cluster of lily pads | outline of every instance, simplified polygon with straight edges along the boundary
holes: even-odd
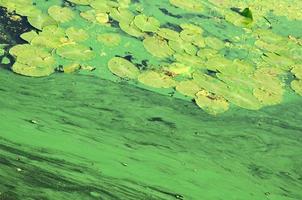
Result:
[[[215,115],[228,111],[230,103],[246,109],[257,110],[264,106],[273,105],[281,103],[286,89],[286,82],[289,74],[294,77],[290,84],[292,89],[298,94],[302,95],[302,40],[293,36],[285,37],[273,33],[270,29],[264,29],[258,26],[254,26],[255,18],[250,7],[237,12],[232,12],[228,9],[217,7],[218,11],[223,15],[225,20],[243,29],[245,38],[236,37],[229,40],[224,40],[209,34],[197,23],[180,23],[177,30],[163,26],[160,19],[142,13],[143,9],[136,7],[136,12],[131,8],[131,0],[69,0],[68,2],[74,6],[73,8],[56,4],[49,7],[46,12],[36,7],[31,0],[18,0],[11,2],[0,0],[0,6],[4,6],[10,11],[22,16],[26,16],[31,25],[38,30],[23,33],[20,37],[28,43],[14,46],[10,50],[10,54],[15,57],[15,62],[12,67],[13,72],[28,76],[48,76],[57,70],[69,73],[82,69],[94,69],[86,63],[100,56],[85,41],[94,40],[108,47],[119,46],[121,42],[121,37],[119,33],[100,33],[96,37],[92,37],[87,30],[67,24],[78,16],[86,20],[87,27],[98,25],[100,31],[110,26],[113,30],[118,29],[128,36],[142,42],[142,46],[146,52],[159,61],[159,66],[142,69],[130,60],[120,56],[112,57],[107,64],[110,71],[115,75],[123,79],[132,80],[153,88],[171,88],[183,95],[193,99],[199,107],[211,114]],[[202,13],[208,6],[197,0],[169,0],[170,5],[191,13]],[[225,56],[224,51],[233,49],[238,50],[244,49],[247,53],[247,59],[232,58]],[[250,43],[241,42],[250,38]],[[118,27],[112,26],[114,22]],[[213,4],[218,1],[212,0]]]

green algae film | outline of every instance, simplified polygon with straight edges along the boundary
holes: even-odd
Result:
[[[266,199],[298,200],[302,198],[301,187],[301,134],[302,130],[301,121],[302,115],[300,98],[291,94],[289,102],[272,107],[265,108],[259,111],[249,111],[238,108],[214,117],[202,112],[194,104],[134,87],[128,84],[119,84],[89,76],[65,74],[38,79],[18,76],[1,69],[0,101],[1,105],[0,126],[0,158],[1,162],[0,173],[0,198],[5,199],[120,199],[161,199],[165,200],[190,199],[196,200],[203,199],[249,199],[253,200]]]

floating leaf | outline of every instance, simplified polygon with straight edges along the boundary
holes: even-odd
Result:
[[[208,92],[204,90],[200,90],[196,95],[195,101],[198,106],[208,113],[212,115],[215,115],[220,114],[227,111],[229,108],[229,103],[222,97]]]
[[[56,53],[60,56],[64,58],[81,61],[90,60],[94,58],[95,56],[94,52],[89,48],[83,45],[77,44],[67,44],[69,45],[59,46],[61,47],[57,48]]]
[[[88,39],[89,37],[89,36],[85,30],[83,29],[72,27],[68,27],[70,28],[67,28],[65,32],[68,38],[73,41],[78,42],[84,41]]]
[[[118,7],[120,8],[112,8],[110,11],[110,17],[119,22],[125,24],[129,24],[133,21],[134,17],[134,16],[129,10],[122,8]]]
[[[278,91],[274,91],[266,88],[255,88],[253,92],[254,96],[264,105],[273,105],[280,104],[282,102],[283,96],[283,90]]]
[[[134,23],[138,28],[144,32],[156,32],[158,29],[160,25],[160,23],[157,19],[153,17],[149,17],[143,14],[139,14],[141,15],[137,15],[134,19]]]
[[[178,92],[184,95],[194,98],[196,94],[197,93],[201,90],[203,89],[194,81],[192,80],[187,80],[185,81],[181,81],[177,84],[176,89]]]
[[[81,5],[88,5],[94,0],[67,0],[70,2]]]
[[[95,16],[96,21],[100,23],[101,24],[107,24],[105,23],[109,22],[109,17],[107,13],[98,12],[97,14],[96,12],[96,18]]]
[[[139,74],[139,71],[137,67],[133,64],[127,60],[123,58],[119,57],[113,57],[108,63],[108,67],[111,72],[116,75],[122,78],[136,79]]]
[[[5,56],[5,57],[2,58],[1,63],[2,64],[6,65],[9,64],[10,64],[10,59],[9,58]]]
[[[16,62],[13,64],[12,69],[15,73],[21,74],[27,76],[36,76],[38,77],[43,76],[47,76],[53,73],[55,68],[55,61],[51,54],[44,48],[40,47],[33,46],[33,45],[26,44],[24,45],[18,45],[10,49],[11,56],[12,55],[16,57]]]
[[[163,38],[164,38],[171,41],[179,41],[180,39],[179,33],[173,30],[166,28],[159,28],[156,33]]]
[[[145,85],[150,86],[156,88],[170,88],[176,86],[176,81],[174,81],[171,77],[166,75],[160,74],[158,72],[152,71],[147,71],[145,72],[144,72],[138,76],[138,81],[144,84]]]
[[[154,36],[152,37],[146,37],[148,38],[144,39],[143,44],[145,48],[148,52],[154,56],[161,58],[164,58],[170,56],[175,52],[171,49],[166,41],[159,38],[159,37]]]
[[[184,53],[184,52],[190,55],[195,55],[197,54],[198,48],[191,43],[187,42],[183,42],[182,40],[174,41],[172,41],[172,40],[168,42],[169,47],[173,50],[178,53]]]
[[[165,69],[166,70],[172,74],[173,76],[178,75],[191,76],[191,67],[186,65],[182,63],[178,63],[176,62],[174,63],[173,63],[167,66]]]
[[[291,88],[298,94],[302,96],[302,80],[293,80],[291,83]]]
[[[66,7],[62,7],[55,5],[53,6],[51,6],[48,10],[49,15],[55,20],[58,22],[63,23],[67,22],[73,19],[74,15],[73,11],[70,9]]]
[[[205,44],[211,48],[217,50],[219,50],[225,47],[224,42],[223,42],[217,38],[215,37],[206,37],[205,40]]]
[[[72,73],[80,69],[81,68],[80,64],[76,63],[69,63],[71,64],[67,64],[63,66],[63,72],[66,73]]]
[[[126,33],[132,36],[137,37],[141,37],[145,34],[138,28],[137,28],[133,22],[121,21],[119,24],[119,25],[121,29],[122,30]]]
[[[32,30],[33,31],[26,32],[20,35],[21,38],[26,41],[30,43],[34,38],[38,36],[37,32]]]
[[[56,21],[52,18],[46,14],[40,13],[38,14],[37,14],[33,16],[29,16],[28,18],[28,22],[34,27],[40,30],[44,29],[43,28],[43,27],[51,25],[56,25]]]
[[[51,25],[43,28],[42,32],[40,32],[38,36],[34,37],[31,41],[31,44],[38,46],[42,46],[53,49],[59,47],[62,43],[62,41],[65,37],[64,29],[60,28],[55,25]]]
[[[302,79],[302,64],[298,65],[296,65],[292,68],[291,72],[295,75],[296,78],[301,79]]]

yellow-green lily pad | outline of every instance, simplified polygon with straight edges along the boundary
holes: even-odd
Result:
[[[87,40],[89,37],[88,33],[83,29],[74,27],[70,27],[65,30],[65,32],[67,37],[71,40],[77,42],[81,42]]]
[[[208,92],[204,90],[200,90],[196,95],[195,101],[197,105],[201,108],[206,112],[212,115],[217,115],[226,112],[229,108],[229,104],[227,100],[222,97]]]
[[[143,44],[146,50],[151,54],[156,57],[163,58],[169,57],[169,56],[173,55],[174,51],[170,48],[167,42],[167,41],[161,39],[158,37],[155,36],[151,37],[146,37],[148,38],[144,39]]]
[[[72,10],[66,7],[62,7],[55,5],[53,6],[52,6],[48,9],[48,13],[52,18],[58,22],[63,23],[67,22],[73,19],[74,18],[74,14]]]
[[[64,45],[57,48],[56,53],[60,56],[67,59],[82,61],[89,60],[93,59],[95,56],[94,52],[89,48],[83,45],[77,44],[67,44],[69,45]]]
[[[140,73],[138,68],[133,64],[127,60],[123,58],[119,57],[113,57],[108,63],[108,67],[111,72],[116,75],[122,78],[136,79],[139,74]]]
[[[195,98],[195,95],[201,90],[203,89],[194,81],[192,80],[184,80],[186,81],[181,81],[177,84],[176,89],[178,92],[186,96],[188,96],[194,98]]]
[[[141,14],[136,16],[135,16],[134,20],[134,24],[141,30],[144,32],[156,32],[160,26],[160,22],[155,18],[153,17],[149,17],[143,14]]]
[[[176,81],[175,81],[169,76],[153,71],[148,71],[141,73],[138,77],[138,81],[145,85],[156,88],[170,88],[176,86]]]
[[[291,83],[291,88],[298,94],[302,96],[302,80],[293,80]]]

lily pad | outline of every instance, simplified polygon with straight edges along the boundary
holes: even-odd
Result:
[[[153,17],[149,17],[143,14],[139,14],[141,15],[137,15],[134,19],[134,23],[138,28],[144,32],[156,32],[160,26],[160,22],[155,18]]]
[[[145,85],[156,88],[169,88],[173,87],[177,85],[176,81],[175,81],[169,76],[153,71],[147,71],[145,72],[144,72],[138,76],[138,81]]]
[[[71,40],[77,42],[81,42],[87,40],[89,37],[88,33],[83,29],[74,27],[71,27],[67,28],[65,32],[67,37]]]
[[[134,14],[127,9],[123,8],[119,8],[121,7],[117,8],[112,8],[110,11],[110,17],[119,22],[120,23],[130,24],[133,20],[134,18]]]
[[[296,78],[301,79],[302,79],[302,64],[298,65],[296,65],[292,68],[291,72],[295,75]]]
[[[225,47],[224,42],[223,42],[217,38],[215,37],[206,37],[205,40],[205,44],[209,47],[216,50],[219,50]]]
[[[181,81],[177,84],[176,89],[178,92],[186,96],[188,96],[194,98],[195,98],[195,95],[201,90],[203,89],[194,81],[192,80],[184,80],[186,81]]]
[[[49,15],[55,20],[58,22],[63,23],[67,22],[73,19],[74,18],[74,14],[72,10],[66,7],[62,7],[55,5],[53,6],[51,6],[48,10]]]
[[[55,25],[58,23],[55,20],[46,14],[43,14],[41,11],[40,13],[33,16],[29,16],[28,18],[28,22],[34,27],[40,30],[44,29],[43,28],[43,27],[51,25]]]
[[[36,37],[38,36],[37,32],[32,30],[33,31],[26,32],[20,35],[21,38],[29,43]]]
[[[212,115],[217,115],[226,112],[229,108],[229,104],[227,100],[222,97],[208,92],[204,90],[200,90],[196,95],[195,101],[197,105],[201,108],[206,112]]]
[[[171,41],[179,41],[180,39],[179,33],[173,30],[166,28],[159,28],[156,33],[163,38],[164,38]]]
[[[83,45],[77,44],[67,44],[69,45],[59,46],[61,47],[57,48],[56,53],[60,56],[71,60],[84,61],[93,59],[95,56],[94,52],[89,48]]]
[[[302,96],[302,80],[293,80],[291,83],[291,88],[298,94]]]
[[[119,57],[113,57],[108,63],[108,67],[111,72],[116,75],[122,78],[136,79],[140,72],[136,66],[127,60],[123,58]]]
[[[18,45],[10,49],[10,53],[15,57],[16,57],[16,62],[13,64],[12,69],[15,73],[21,74],[27,76],[34,76],[38,77],[43,76],[47,76],[53,73],[55,68],[55,60],[51,54],[45,48],[41,47],[34,46],[32,45],[27,44],[23,45]]]
[[[146,37],[148,38],[144,39],[143,44],[146,50],[151,54],[156,57],[163,58],[169,57],[169,56],[173,55],[174,51],[170,48],[167,42],[167,41],[161,39],[158,37],[155,36],[151,37]]]
[[[137,37],[141,37],[145,34],[137,27],[136,26],[133,21],[131,22],[125,21],[121,21],[119,24],[119,25],[121,29],[122,30],[126,33],[132,36]]]

